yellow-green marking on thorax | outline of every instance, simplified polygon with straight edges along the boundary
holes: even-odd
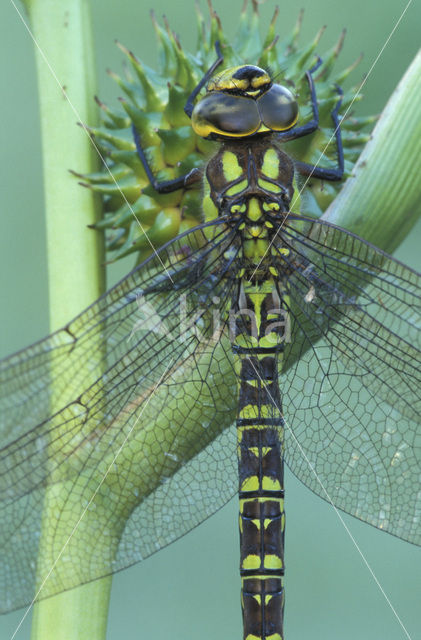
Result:
[[[262,169],[262,173],[266,176],[274,180],[278,178],[279,172],[279,157],[274,148],[269,148],[265,153],[263,159]]]
[[[225,179],[229,182],[233,182],[239,178],[243,175],[243,171],[238,161],[237,155],[230,151],[224,151],[222,158],[222,167]]]
[[[247,188],[247,181],[245,177],[244,172],[238,161],[236,154],[227,150],[222,154],[222,169],[224,177],[227,183],[234,182],[243,176],[243,180],[233,185],[226,191],[226,195],[230,197],[237,195]]]
[[[270,148],[265,152],[262,167],[262,174],[268,178],[273,180],[277,180],[279,176],[279,167],[280,169],[279,157],[274,148]],[[264,179],[262,177],[258,179],[258,184],[261,188],[274,193],[280,193],[282,190],[281,186]]]

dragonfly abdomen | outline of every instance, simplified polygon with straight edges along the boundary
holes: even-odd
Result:
[[[283,457],[283,421],[278,380],[278,362],[282,343],[276,342],[271,346],[267,346],[266,327],[272,316],[264,311],[272,296],[268,294],[247,296],[249,305],[255,314],[258,328],[258,337],[247,335],[252,324],[237,321],[233,349],[237,359],[236,365],[239,387],[239,402],[237,422],[239,482],[240,570],[242,586],[242,600],[244,640],[283,640],[283,621],[284,529],[285,523],[284,504]]]

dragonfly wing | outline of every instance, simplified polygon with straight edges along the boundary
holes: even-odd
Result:
[[[420,287],[421,279],[418,274],[354,235],[323,222],[293,221],[285,233],[284,241],[292,247],[289,259],[294,272],[290,280],[291,341],[286,347],[283,388],[287,446],[286,459],[293,472],[313,491],[345,511],[377,527],[414,543],[421,544],[421,532],[417,515],[419,510],[420,438],[419,422],[421,413]]]
[[[211,298],[217,296],[220,304],[229,304],[233,284],[224,280],[223,255],[236,233],[217,224],[202,231],[192,231],[158,252],[61,331],[2,362],[2,382],[14,397],[15,408],[5,392],[0,461],[1,552],[3,611],[29,603],[61,552],[60,560],[39,595],[43,598],[121,569],[160,548],[186,532],[228,500],[232,493],[233,447],[231,460],[215,464],[215,449],[231,442],[232,435],[221,433],[232,424],[235,413],[235,378],[230,355],[230,344],[223,332],[214,332]],[[43,388],[45,396],[34,415],[41,422],[20,421]],[[88,550],[88,561],[74,562],[83,549]],[[28,389],[28,381],[39,379],[37,390]],[[209,469],[217,475],[208,477]]]
[[[167,469],[162,468],[163,477],[162,484],[158,487],[139,504],[128,519],[120,541],[115,561],[116,568],[125,568],[130,557],[134,563],[145,558],[174,541],[198,525],[229,501],[238,492],[238,478],[237,461],[235,456],[237,437],[234,419],[229,427],[224,420],[224,430],[220,433],[202,450],[186,462],[174,473],[169,463]],[[169,460],[177,461],[176,454],[169,452]]]

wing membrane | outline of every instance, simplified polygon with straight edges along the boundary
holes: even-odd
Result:
[[[116,571],[179,537],[221,506],[231,495],[221,491],[216,501],[211,478],[194,488],[188,463],[232,423],[235,412],[235,380],[231,362],[229,343],[223,334],[214,339],[210,301],[215,294],[227,305],[232,292],[221,268],[221,257],[236,234],[217,225],[210,231],[192,232],[160,251],[159,258],[151,259],[59,333],[3,362],[4,384],[19,402],[14,416],[12,403],[3,414],[6,445],[1,449],[0,476],[2,519],[2,551],[4,610],[21,606],[30,600],[67,541],[63,562],[58,565],[42,591],[42,598]],[[42,408],[48,412],[38,425],[30,427],[30,420],[12,438],[10,431],[26,403],[29,408],[34,394],[14,382],[14,374],[26,368],[39,377],[41,361],[44,373],[42,384],[47,393]],[[203,494],[194,518],[181,517],[176,505],[184,501],[184,510],[191,508],[193,491]],[[49,416],[47,406],[63,397],[73,399]],[[185,326],[180,334],[180,298],[186,289],[190,292],[183,309]],[[83,548],[89,549],[88,559],[75,564]],[[47,531],[40,514],[50,513]],[[71,345],[62,346],[62,336],[71,336]],[[183,492],[179,490],[180,476],[187,483]],[[88,374],[79,374],[80,368],[88,368]],[[88,510],[75,530],[84,509]],[[84,389],[85,380],[95,379]],[[158,503],[162,513],[155,512]],[[172,525],[169,514],[175,514]]]
[[[287,433],[286,459],[293,472],[316,493],[352,515],[414,543],[421,544],[421,532],[417,515],[421,466],[419,429],[421,376],[420,360],[420,275],[353,235],[327,224],[302,222],[285,230],[285,239],[293,248],[290,260],[297,265],[290,280],[292,327],[291,345],[287,348],[284,396],[285,413],[290,429]]]

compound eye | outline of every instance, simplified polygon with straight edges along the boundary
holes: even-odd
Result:
[[[242,137],[251,135],[257,131],[260,125],[260,120],[256,104],[256,102],[250,99],[221,92],[214,91],[206,95],[198,102],[193,111],[191,120],[194,131],[203,138],[206,138],[213,134],[217,136],[221,135],[229,137]]]
[[[298,116],[298,105],[292,93],[287,88],[280,85],[274,84],[270,89],[261,96],[257,102],[261,119],[265,126],[269,129],[275,131],[284,131],[289,129],[297,122]]]

